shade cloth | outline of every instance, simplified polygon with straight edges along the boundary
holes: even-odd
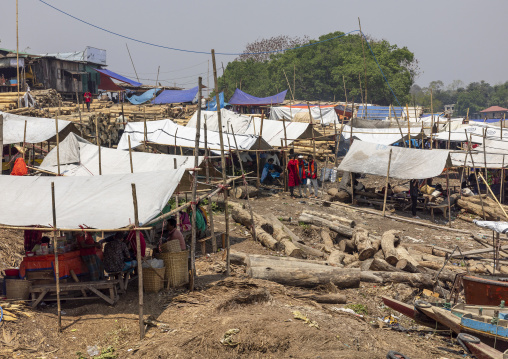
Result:
[[[489,221],[473,220],[473,221],[477,226],[489,229],[502,234],[507,233],[508,233],[508,222]]]
[[[74,134],[72,134],[59,144],[60,169],[60,173],[65,176],[99,176],[98,146],[97,146]],[[189,168],[194,167],[194,156],[184,156],[148,153],[132,151],[132,158],[134,173],[159,171],[164,170],[173,170],[176,162],[176,167]],[[105,148],[101,148],[101,169],[102,175],[119,174],[123,174],[130,173],[130,157],[128,151],[119,151],[115,149]],[[56,173],[58,168],[57,157],[57,151],[56,147],[49,152],[40,166],[40,169]],[[200,164],[204,157],[199,157]]]
[[[206,110],[209,111],[216,111],[217,109],[216,97],[214,96],[212,100],[209,102],[208,102]],[[220,92],[219,95],[220,106],[221,110],[225,106],[224,99],[224,92]]]
[[[392,152],[389,177],[401,179],[423,179],[436,177],[442,173],[444,168],[451,165],[449,150],[427,150],[404,148],[388,146],[360,141],[354,141],[348,152],[339,166],[339,170],[358,173],[386,176],[388,166],[390,149]]]
[[[487,139],[500,139],[501,135],[501,129],[487,124],[482,124],[474,123],[476,124],[471,124],[450,132],[446,131],[439,133],[433,137],[440,140],[448,141],[449,137],[451,141],[470,142],[470,134],[472,143],[483,143],[484,130]],[[508,137],[508,130],[505,129],[503,132],[503,138]]]
[[[95,69],[94,67],[94,70],[109,77],[122,82],[127,83],[135,87],[143,86],[141,85],[143,84],[129,79],[125,77],[111,71],[107,69]]]
[[[352,128],[352,134],[353,138],[358,139],[364,142],[377,143],[377,144],[388,145],[398,142],[402,140],[407,140],[409,136],[411,139],[422,138],[421,128],[413,128],[409,130],[406,128]],[[347,125],[344,125],[342,134],[346,140],[349,140],[351,136],[351,127]],[[410,136],[408,135],[410,130]]]
[[[490,153],[476,152],[471,154],[473,158],[473,163],[471,160],[471,156],[465,152],[462,153],[450,153],[451,158],[453,166],[458,167],[464,166],[473,168],[483,168],[485,167],[493,169],[497,168],[508,167],[508,156],[505,157],[503,162],[503,155]],[[486,164],[484,163],[486,158]]]
[[[175,146],[189,147],[194,148],[195,144],[196,132],[195,128],[181,126],[167,119],[166,120],[150,121],[146,123],[147,129],[147,141],[156,144]],[[131,145],[133,148],[139,146],[144,140],[144,122],[129,122],[126,126],[118,145],[118,150],[124,150],[128,149],[128,137],[130,134],[131,140]],[[240,150],[269,149],[273,148],[267,142],[262,139],[258,142],[258,136],[250,135],[235,135]],[[219,132],[211,131],[207,131],[207,142],[209,148],[216,151],[220,151],[220,137]],[[229,134],[223,134],[224,138],[223,141],[225,150],[229,150],[229,144],[232,149],[236,149],[233,135]],[[205,143],[204,139],[205,131],[201,129],[199,147],[205,149]]]
[[[284,118],[289,121],[293,121],[298,114],[303,114],[308,115],[309,111],[307,107],[306,108],[284,107],[272,107],[270,110],[270,120],[282,120],[284,116]],[[338,117],[336,112],[333,107],[320,108],[319,106],[311,106],[310,109],[313,120],[318,120],[322,124],[333,124],[334,122],[338,122]]]
[[[142,225],[160,214],[180,181],[185,169],[181,167],[175,170],[116,175],[63,177],[26,176],[22,177],[10,176],[0,176],[0,224],[14,226],[49,226],[53,223],[51,182],[54,182],[56,210],[57,227],[78,229],[81,224],[98,229],[112,229],[125,227],[134,223],[134,210],[131,184],[135,183],[137,194],[139,223]]]
[[[23,143],[25,122],[26,120],[26,143],[39,143],[50,139],[56,135],[56,131],[55,120],[50,118],[39,118],[17,115],[4,112],[0,112],[0,115],[3,115],[4,122],[3,127],[3,141],[4,145],[16,143]],[[75,128],[70,121],[62,120],[58,120],[58,129],[61,134],[65,129],[67,133],[71,128],[75,131]],[[66,129],[69,125],[70,127]]]
[[[256,97],[246,93],[237,88],[229,101],[230,105],[272,105],[281,103],[284,101],[287,91],[287,90],[272,96],[263,98]]]
[[[263,122],[263,128],[262,137],[271,147],[280,147],[280,140],[285,138],[284,133],[284,123],[286,128],[286,134],[288,145],[292,143],[294,139],[303,139],[312,137],[312,128],[308,123],[292,122],[288,121],[284,122],[264,119]],[[258,136],[261,130],[261,118],[243,115],[226,109],[222,109],[221,113],[222,131],[231,133],[231,126],[235,134],[250,135],[254,135]],[[217,111],[201,111],[201,128],[204,128],[205,120],[206,119],[207,130],[219,131]],[[185,127],[196,128],[197,112],[196,111]],[[315,137],[322,135],[315,130]]]
[[[151,89],[147,91],[140,95],[134,95],[130,97],[127,97],[127,100],[131,103],[135,105],[139,105],[144,103],[152,99],[158,90],[159,89]]]
[[[152,104],[161,104],[182,103],[193,102],[197,96],[198,90],[198,86],[188,90],[165,90],[160,93],[152,102]]]

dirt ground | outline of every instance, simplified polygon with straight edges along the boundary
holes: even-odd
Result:
[[[244,267],[232,265],[231,276],[226,278],[223,252],[198,257],[196,261],[197,275],[196,290],[190,293],[184,288],[165,290],[157,294],[144,294],[144,314],[161,324],[157,327],[148,326],[145,339],[139,339],[137,286],[135,282],[114,307],[101,302],[62,303],[62,334],[57,331],[56,306],[52,304],[25,310],[30,316],[21,315],[16,322],[2,322],[0,358],[89,358],[88,350],[95,347],[104,352],[95,358],[376,358],[385,358],[388,351],[393,350],[403,353],[413,359],[448,358],[463,357],[441,349],[461,350],[447,332],[441,334],[420,326],[382,305],[381,295],[409,302],[420,292],[404,285],[377,286],[367,282],[356,289],[338,290],[347,297],[347,305],[319,304],[310,300],[296,299],[291,293],[294,289],[271,282],[251,279],[246,276]],[[288,192],[264,191],[262,197],[251,201],[254,211],[260,214],[271,213],[278,217],[292,217],[293,221],[287,224],[312,247],[320,244],[319,234],[311,227],[299,225],[297,219],[302,210],[307,209],[348,217],[375,234],[380,234],[389,229],[400,229],[407,240],[419,244],[434,244],[452,249],[457,246],[464,250],[481,247],[465,234],[415,225],[343,208],[323,207],[320,202],[306,199],[290,199]],[[23,252],[21,232],[2,230],[0,234],[0,269],[19,264]],[[230,220],[232,249],[248,253],[282,255],[268,250],[252,240],[250,233],[243,227]],[[452,227],[479,232],[473,224],[455,218],[456,212],[452,212]],[[395,316],[400,326],[393,328],[379,322],[390,313]],[[384,178],[369,177],[361,180],[378,187],[383,186]],[[215,220],[218,232],[224,229],[223,213],[216,213]],[[350,305],[364,315],[350,314],[338,309]],[[337,289],[326,287],[306,291],[329,292]],[[419,213],[422,222],[430,223],[429,214]],[[308,323],[294,317],[297,311],[309,319]],[[238,332],[224,341],[225,333],[235,328]],[[395,215],[410,218],[408,213],[396,212]],[[438,224],[447,226],[447,221],[441,217]]]

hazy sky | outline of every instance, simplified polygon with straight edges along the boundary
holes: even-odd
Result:
[[[263,0],[249,1],[235,0],[194,1],[136,0],[44,0],[52,5],[91,23],[130,37],[166,46],[199,51],[208,51],[213,48],[218,52],[242,52],[246,43],[262,38],[280,35],[299,36],[307,35],[314,39],[323,34],[339,30],[345,32],[357,29],[360,16],[363,32],[377,39],[384,39],[401,47],[406,46],[416,55],[422,73],[415,83],[425,87],[432,80],[442,80],[446,85],[457,79],[466,83],[483,80],[493,85],[508,80],[506,65],[507,44],[506,15],[508,11],[508,1],[504,0],[441,0],[413,1],[383,0],[341,1]],[[19,0],[19,23],[20,49],[32,53],[46,53],[79,51],[88,46],[106,49],[108,68],[136,79],[126,48],[127,42],[138,74],[144,84],[154,84],[158,65],[161,72],[159,79],[166,85],[174,84],[186,88],[194,87],[200,74],[206,86],[210,59],[210,84],[213,84],[210,55],[184,53],[150,46],[117,37],[86,25],[58,12],[37,0]],[[0,23],[0,47],[16,49],[15,17],[15,0],[2,0],[2,19]],[[236,56],[217,56],[219,65],[233,60]]]

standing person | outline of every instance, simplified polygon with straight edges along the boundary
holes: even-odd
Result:
[[[416,216],[417,203],[419,189],[419,185],[418,180],[414,179],[413,178],[410,182],[410,194],[412,205],[411,207],[413,218],[420,218]]]
[[[299,191],[300,197],[307,197],[306,193],[307,189],[306,185],[307,183],[306,168],[307,163],[304,161],[304,157],[301,155],[298,156],[299,176],[300,180]],[[302,192],[302,188],[303,190],[303,195]]]
[[[87,107],[88,112],[90,112],[90,106],[92,99],[92,95],[90,91],[88,91],[84,93],[84,97],[85,103]]]
[[[309,188],[309,198],[318,198],[318,192],[317,171],[317,166],[314,160],[312,155],[308,155],[307,172],[307,185]],[[311,195],[312,191],[312,186],[314,189],[314,196]]]
[[[295,154],[290,154],[289,156],[289,160],[287,165],[288,177],[288,186],[290,190],[290,194],[293,199],[295,198],[294,193],[294,187],[295,187],[300,185],[299,170],[298,162],[295,158]]]
[[[81,233],[76,236],[77,242],[80,249],[80,255],[82,260],[85,264],[89,272],[90,280],[93,281],[98,281],[104,279],[104,269],[103,264],[96,252],[96,248],[101,248],[101,244],[94,241],[94,240],[91,234],[87,232],[88,233]]]

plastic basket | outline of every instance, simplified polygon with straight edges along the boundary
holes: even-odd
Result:
[[[146,292],[151,292],[156,293],[163,289],[164,285],[165,268],[163,267],[161,268],[143,268],[143,287]]]
[[[181,252],[182,250],[181,251],[180,241],[175,239],[167,242],[162,245],[161,244],[161,248],[162,252]]]
[[[7,299],[16,299],[25,300],[29,299],[29,297],[31,286],[31,281],[19,279],[6,279],[6,295]]]
[[[168,287],[178,287],[186,284],[189,282],[188,259],[188,251],[181,251],[179,252],[163,253],[159,254],[160,259],[164,260],[164,264],[166,269],[166,278],[168,281]]]

